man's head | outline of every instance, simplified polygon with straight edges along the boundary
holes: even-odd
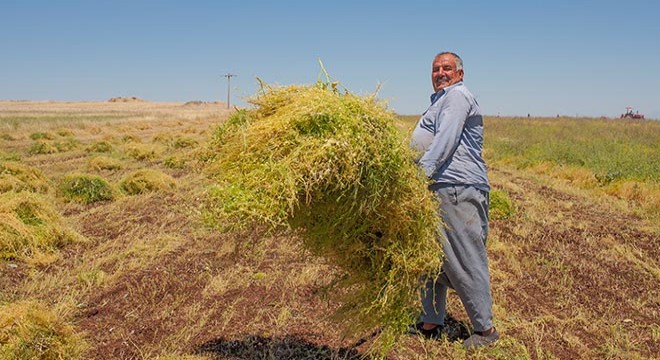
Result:
[[[463,80],[464,73],[462,59],[457,54],[450,52],[441,52],[435,56],[432,66],[432,82],[435,92],[459,82]]]

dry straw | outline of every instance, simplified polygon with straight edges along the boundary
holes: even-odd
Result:
[[[29,191],[33,192],[46,193],[49,191],[50,187],[48,179],[43,175],[41,171],[37,169],[16,161],[0,161],[0,193],[11,191]]]
[[[110,170],[112,171],[121,169],[123,165],[121,161],[117,159],[111,157],[105,156],[95,156],[88,160],[87,164],[90,169],[99,171],[102,170]]]
[[[160,171],[149,169],[141,169],[127,175],[119,184],[121,190],[127,194],[131,195],[135,195],[153,192],[171,191],[176,188],[176,182],[174,178]]]
[[[383,355],[419,311],[419,278],[439,269],[441,249],[437,241],[440,222],[435,199],[427,189],[427,181],[413,161],[414,156],[395,126],[396,116],[373,98],[339,93],[335,85],[320,82],[313,86],[264,87],[260,95],[251,100],[255,108],[236,112],[223,126],[218,128],[204,156],[208,173],[215,181],[206,213],[209,221],[218,227],[233,230],[247,229],[263,223],[271,230],[298,233],[306,247],[338,267],[335,291],[343,305],[338,317],[349,330],[363,334],[376,328],[383,328],[370,350]]]
[[[79,359],[88,346],[71,325],[65,322],[60,315],[39,303],[27,301],[21,301],[8,304],[0,304],[0,358],[5,359]]]
[[[28,192],[8,192],[0,195],[0,259],[28,258],[40,253],[49,253],[69,243],[84,241],[82,237],[64,225],[60,215],[56,212],[48,198]]]

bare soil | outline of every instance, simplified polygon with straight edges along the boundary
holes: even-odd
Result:
[[[618,213],[580,197],[557,190],[520,175],[493,169],[515,186],[509,191],[519,211],[512,219],[492,221],[492,236],[520,247],[519,260],[528,269],[523,275],[509,268],[499,252],[491,253],[491,267],[509,274],[508,281],[500,283],[495,278],[492,285],[495,299],[522,320],[530,322],[549,316],[559,325],[539,340],[531,337],[529,331],[510,324],[504,335],[519,339],[530,349],[540,346],[547,353],[562,359],[580,358],[585,355],[578,348],[567,343],[567,334],[586,348],[595,349],[608,342],[607,333],[589,327],[586,322],[593,318],[604,324],[616,325],[624,329],[646,329],[648,334],[637,334],[643,341],[636,350],[642,355],[651,357],[660,353],[660,344],[651,337],[650,326],[658,323],[660,295],[657,280],[624,258],[610,255],[612,241],[642,251],[646,259],[660,259],[657,234],[639,230],[641,220],[635,216]],[[271,354],[274,358],[305,359],[357,358],[359,351],[350,347],[356,339],[342,339],[338,327],[327,318],[336,304],[318,295],[319,284],[306,284],[292,290],[279,281],[268,287],[255,282],[243,289],[228,292],[218,297],[204,297],[208,277],[224,268],[245,262],[238,253],[218,260],[214,248],[222,239],[195,239],[186,250],[171,254],[152,267],[127,274],[113,286],[94,294],[89,300],[89,308],[81,316],[79,327],[88,333],[93,344],[92,358],[130,358],[139,356],[138,349],[145,344],[153,344],[190,324],[190,317],[173,313],[165,319],[152,311],[176,300],[178,307],[186,308],[197,302],[211,311],[204,330],[179,349],[188,353],[202,353],[223,359],[244,358],[259,358],[260,354]],[[298,272],[310,261],[320,261],[275,251],[266,254],[254,272],[267,273],[276,267],[283,272]],[[273,318],[283,303],[291,304],[294,315],[285,329],[272,330],[268,321],[264,321],[263,310]],[[466,319],[462,314],[449,326],[456,341],[467,336]],[[540,200],[556,211],[552,220],[527,211]],[[231,306],[236,313],[222,326],[223,313]],[[94,221],[90,218],[85,226],[87,234],[95,234]],[[521,234],[515,229],[528,222],[529,233]],[[585,321],[569,322],[576,315]],[[636,299],[649,299],[643,307]]]
[[[519,212],[515,218],[508,221],[494,221],[491,226],[497,236],[521,247],[520,255],[533,264],[522,278],[502,284],[493,283],[494,291],[502,297],[509,311],[514,311],[529,322],[549,314],[559,322],[568,323],[577,316],[606,325],[617,326],[625,330],[640,329],[639,352],[647,356],[660,354],[660,344],[652,335],[651,326],[660,320],[660,293],[657,277],[640,269],[628,260],[612,251],[613,245],[625,246],[640,252],[639,258],[645,261],[654,261],[657,269],[660,252],[657,246],[659,238],[656,233],[642,231],[641,219],[632,215],[619,213],[587,199],[566,193],[510,172],[499,172],[520,191],[510,190]],[[563,331],[573,334],[588,349],[596,349],[607,343],[609,334],[605,329],[591,328],[579,320],[575,325],[546,334],[539,346],[562,359],[578,358],[585,355],[568,346]],[[527,214],[527,206],[533,206],[532,198],[539,199],[556,212],[551,217],[534,214],[530,234],[520,234],[515,229]],[[521,330],[513,328],[508,333],[514,337],[522,337],[529,349],[535,347],[534,339],[524,337]],[[490,254],[497,267],[498,254]],[[639,299],[645,299],[649,302],[640,306]],[[515,273],[511,271],[511,278],[516,278]]]

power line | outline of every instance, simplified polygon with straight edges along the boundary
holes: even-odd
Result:
[[[230,81],[231,77],[233,77],[238,76],[235,74],[228,73],[222,76],[227,78],[227,109],[231,108],[230,107]]]

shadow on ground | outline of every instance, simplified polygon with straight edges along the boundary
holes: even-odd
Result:
[[[456,319],[449,314],[446,315],[445,322],[445,327],[444,331],[446,332],[448,340],[453,342],[456,341],[461,341],[467,339],[470,335],[470,331],[466,323],[463,322]]]
[[[211,356],[216,359],[229,359],[233,360],[242,359],[289,359],[294,360],[298,359],[331,360],[358,360],[363,359],[362,354],[354,348],[369,341],[379,333],[377,331],[356,342],[353,347],[337,349],[322,345],[315,344],[293,335],[288,335],[284,337],[274,337],[252,336],[237,340],[230,340],[223,338],[214,339],[202,344],[195,353]],[[470,333],[466,324],[448,315],[445,321],[445,330],[448,341],[461,341],[469,337]]]
[[[351,348],[345,348],[335,349],[325,346],[314,344],[294,336],[289,335],[282,338],[273,337],[251,336],[238,340],[229,340],[221,338],[209,341],[201,345],[196,351],[200,354],[212,356],[217,359],[324,359],[333,360],[337,359],[356,360],[361,359],[359,352]]]

